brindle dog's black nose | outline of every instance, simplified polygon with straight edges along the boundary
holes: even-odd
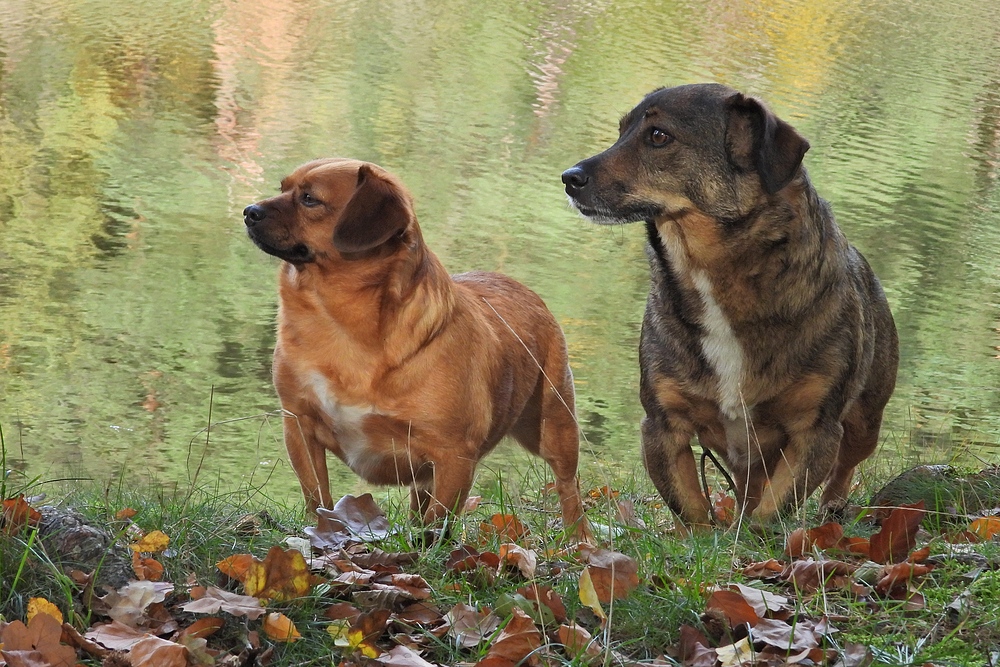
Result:
[[[572,195],[583,189],[589,181],[589,176],[580,166],[575,166],[563,172],[561,178],[566,190],[567,194]]]
[[[243,212],[245,225],[250,226],[263,220],[266,216],[266,212],[261,206],[254,204],[245,208]]]

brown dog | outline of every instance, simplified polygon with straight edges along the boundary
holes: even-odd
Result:
[[[574,412],[574,394],[565,341],[557,322],[536,294],[514,280],[498,274],[475,272],[451,277],[423,241],[410,196],[399,180],[376,165],[348,159],[320,159],[301,166],[281,182],[281,194],[244,209],[247,232],[260,249],[281,259],[278,328],[273,367],[274,382],[285,413],[283,437],[310,511],[319,506],[331,507],[326,455],[330,450],[360,476],[373,484],[411,484],[411,509],[428,524],[462,507],[470,489],[477,463],[507,434],[547,461],[554,472],[565,527],[581,538],[589,535],[577,483],[579,441]]]
[[[719,453],[733,472],[742,509],[761,519],[806,498],[825,481],[821,507],[832,511],[845,504],[855,467],[876,449],[883,410],[894,388],[898,358],[896,329],[884,294],[867,262],[842,234],[827,203],[818,196],[800,163],[810,144],[756,99],[716,83],[655,90],[621,120],[619,140],[609,149],[574,166],[561,175],[571,202],[586,216],[601,224],[646,222],[652,278],[640,342],[643,459],[649,475],[673,511],[687,524],[711,523],[710,507],[700,488],[690,441],[695,434],[703,446]]]

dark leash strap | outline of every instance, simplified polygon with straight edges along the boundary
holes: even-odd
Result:
[[[700,467],[702,486],[704,495],[710,507],[712,506],[712,501],[707,480],[706,465],[706,459],[711,459],[715,467],[724,477],[729,487],[729,489],[736,497],[736,492],[735,483],[725,467],[708,448],[703,447]]]

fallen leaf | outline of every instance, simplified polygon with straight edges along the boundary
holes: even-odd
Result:
[[[147,581],[132,581],[117,591],[109,594],[105,598],[105,602],[110,605],[107,615],[114,620],[129,626],[137,627],[146,615],[146,610],[151,604],[161,602],[165,599],[167,593],[173,590],[173,585]]]
[[[788,535],[784,552],[785,555],[791,558],[798,558],[810,552],[812,543],[808,536],[807,531],[803,528],[797,528]]]
[[[737,590],[748,604],[753,608],[758,617],[764,618],[769,613],[773,613],[786,611],[790,611],[792,608],[787,597],[775,594],[765,590],[752,587],[742,584],[736,583],[730,585],[729,588]]]
[[[586,547],[580,550],[590,571],[590,576],[599,600],[604,603],[610,603],[613,597],[619,599],[627,597],[639,584],[638,573],[638,563],[630,557],[621,553],[604,549]]]
[[[180,644],[152,636],[147,636],[133,645],[128,654],[129,661],[133,667],[188,667],[188,649]]]
[[[222,618],[214,617],[206,617],[197,620],[179,632],[178,637],[207,638],[223,627],[225,623]]]
[[[715,667],[718,657],[716,650],[709,647],[709,640],[699,631],[690,625],[681,625],[680,630],[680,639],[678,645],[678,656],[685,667]]]
[[[212,586],[207,588],[201,587],[192,588],[190,594],[192,599],[179,606],[181,610],[192,613],[200,613],[215,614],[221,610],[235,616],[245,616],[251,620],[255,620],[265,613],[260,600],[254,597],[232,593],[216,587]]]
[[[157,553],[165,550],[169,544],[170,539],[166,534],[159,530],[155,530],[148,533],[136,542],[129,545],[130,549],[135,552],[153,553]]]
[[[762,642],[778,649],[783,652],[798,651],[818,647],[821,639],[814,631],[814,627],[810,622],[798,621],[794,626],[782,621],[771,619],[762,619],[750,630],[750,635],[755,643]]]
[[[247,594],[265,601],[286,601],[306,595],[312,587],[312,578],[302,553],[294,549],[285,550],[278,546],[272,546],[263,562],[251,564],[244,584]]]
[[[534,579],[537,562],[537,556],[535,551],[524,548],[512,543],[507,543],[500,546],[498,555],[501,561],[505,563],[515,565],[521,573],[527,579]]]
[[[744,576],[763,579],[776,579],[786,566],[775,559],[769,559],[768,561],[753,563],[747,566],[743,570]]]
[[[979,538],[985,541],[991,540],[1000,533],[1000,517],[996,516],[989,516],[976,519],[970,523],[969,530]]]
[[[64,620],[61,612],[58,607],[43,597],[34,597],[29,599],[27,607],[26,617],[29,624],[36,614],[43,613],[52,616],[58,623],[62,624]]]
[[[529,600],[533,600],[538,604],[545,606],[551,610],[556,621],[563,623],[568,622],[566,608],[560,596],[551,587],[547,586],[530,585],[517,589],[516,592]]]
[[[263,630],[268,637],[275,641],[284,642],[292,642],[302,638],[294,624],[287,616],[278,612],[271,612],[266,615],[263,624]]]
[[[726,617],[732,629],[745,624],[753,627],[759,620],[754,608],[750,606],[741,594],[727,590],[715,590],[710,596],[706,606],[707,610],[718,610]]]
[[[718,647],[716,650],[721,667],[745,667],[754,663],[754,650],[750,642],[749,637],[746,637],[733,644]]]
[[[216,564],[217,568],[225,575],[242,583],[245,583],[248,572],[256,560],[251,554],[238,554],[226,558]]]
[[[516,542],[529,534],[527,527],[515,516],[511,514],[502,514],[498,513],[491,516],[489,522],[482,522],[480,525],[480,535],[481,539],[488,539],[495,536],[499,539],[511,542]]]
[[[3,500],[1,505],[2,509],[0,513],[0,529],[4,534],[13,535],[26,526],[37,526],[41,518],[41,514],[28,503],[23,494],[16,497]]]
[[[391,533],[388,520],[370,493],[357,497],[348,494],[338,500],[333,509],[317,508],[317,526],[303,529],[316,549],[339,549],[352,542],[382,540]]]
[[[879,563],[898,563],[904,561],[916,542],[916,532],[919,527],[925,513],[923,500],[913,505],[904,505],[894,508],[886,520],[882,523],[881,530],[870,537],[870,560]]]
[[[448,627],[447,634],[454,638],[457,646],[465,648],[473,648],[479,645],[483,639],[492,635],[499,626],[501,620],[488,611],[479,611],[470,605],[458,603],[444,616]]]
[[[804,593],[811,593],[824,589],[838,589],[851,585],[850,576],[856,568],[845,562],[833,560],[818,561],[810,559],[791,562],[783,571],[781,578],[794,584],[797,590]]]
[[[133,571],[139,580],[156,581],[160,581],[164,574],[164,569],[163,565],[153,558],[140,556],[139,552],[134,551],[132,555],[132,565]]]
[[[603,650],[599,643],[594,639],[586,629],[574,623],[560,625],[557,631],[557,635],[567,654],[573,660],[581,659],[587,661],[601,655]]]
[[[601,605],[600,599],[596,590],[592,579],[590,567],[584,567],[579,580],[579,596],[581,603],[588,607],[604,622],[607,617]]]
[[[906,588],[913,578],[922,576],[933,570],[933,566],[923,565],[906,562],[885,566],[881,577],[875,587],[878,592],[886,594],[900,587]]]
[[[405,646],[398,645],[374,659],[376,661],[388,667],[438,667],[437,663],[431,663],[425,660],[415,651]]]
[[[62,624],[47,613],[37,613],[26,625],[17,619],[6,625],[0,635],[0,655],[13,667],[19,663],[29,667],[73,667],[76,663],[76,650],[61,643]]]
[[[487,658],[497,658],[519,663],[539,648],[543,641],[543,637],[532,619],[518,608],[514,608],[512,617],[493,641],[487,653]]]
[[[96,625],[83,635],[86,639],[97,642],[108,649],[126,651],[143,638],[151,635],[147,632],[124,624],[114,620],[112,623]]]

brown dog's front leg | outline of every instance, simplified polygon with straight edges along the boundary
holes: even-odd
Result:
[[[333,507],[329,484],[326,456],[326,449],[317,436],[315,421],[308,417],[296,415],[288,410],[283,410],[283,423],[284,441],[291,465],[299,481],[305,499],[307,512],[314,514],[318,506]]]
[[[682,419],[646,415],[641,425],[643,463],[654,484],[671,509],[686,525],[710,525],[712,521],[710,507],[700,488],[696,464],[690,444],[694,431],[693,426]]]

